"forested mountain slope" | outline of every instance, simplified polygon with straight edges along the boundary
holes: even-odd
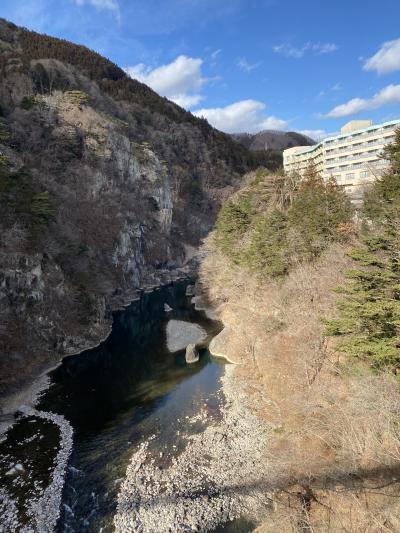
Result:
[[[84,47],[31,32],[0,19],[0,372],[1,389],[9,387],[32,375],[51,360],[97,343],[108,331],[111,313],[136,288],[170,279],[185,262],[185,245],[196,245],[212,225],[221,200],[239,184],[242,173],[261,164],[268,164],[268,157],[252,153],[235,141],[128,76],[116,65]]]
[[[281,150],[297,146],[305,146],[315,144],[315,141],[309,137],[296,132],[284,132],[265,130],[256,134],[238,133],[231,136],[247,148],[254,151]]]

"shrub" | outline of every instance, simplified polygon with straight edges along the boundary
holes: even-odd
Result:
[[[15,222],[30,231],[31,237],[36,237],[43,228],[48,225],[51,219],[54,215],[55,210],[48,191],[38,191],[30,173],[23,168],[16,171],[11,170],[8,161],[3,156],[0,160],[0,211],[1,221],[5,227],[11,227]]]
[[[234,260],[238,261],[241,251],[238,247],[238,240],[245,234],[251,223],[253,212],[251,204],[251,195],[239,195],[237,198],[230,200],[224,205],[219,214],[216,225],[216,242],[223,252]]]
[[[289,212],[289,220],[295,236],[297,254],[303,259],[310,260],[318,256],[327,245],[332,242],[339,242],[346,239],[346,235],[342,230],[344,224],[352,220],[353,210],[350,200],[344,191],[337,184],[335,180],[329,180],[326,184],[318,174],[309,173],[302,181]]]
[[[31,95],[29,96],[24,96],[21,101],[20,103],[20,107],[26,110],[29,110],[38,105],[39,101],[38,97],[35,95]]]
[[[87,104],[91,101],[89,95],[82,91],[78,90],[72,90],[64,92],[64,99],[68,101],[69,103],[74,104],[79,106]]]
[[[276,209],[271,212],[263,216],[256,222],[250,243],[246,250],[244,260],[252,270],[259,274],[263,277],[268,276],[273,277],[280,276],[287,273],[289,266],[288,256],[286,256],[288,247],[287,240],[287,218],[285,214]]]

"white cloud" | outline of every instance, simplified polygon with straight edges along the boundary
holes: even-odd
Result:
[[[304,49],[295,47],[287,43],[283,43],[285,44],[278,45],[273,47],[274,52],[277,53],[281,54],[287,57],[298,58],[302,58],[304,55]]]
[[[306,130],[301,130],[297,133],[300,133],[314,140],[318,141],[323,139],[324,138],[329,136],[331,134],[328,134],[325,130],[321,129],[317,129],[313,130],[305,129]]]
[[[194,115],[206,118],[213,126],[222,131],[229,133],[245,132],[254,133],[267,129],[284,129],[287,125],[287,121],[271,116],[266,116],[264,112],[266,105],[256,100],[249,99],[236,102],[225,107],[217,108],[201,109],[194,112]]]
[[[376,71],[379,75],[384,74],[398,70],[400,70],[400,39],[389,41],[384,43],[375,55],[366,60],[363,69],[367,71]]]
[[[167,97],[183,107],[191,107],[199,103],[203,98],[199,92],[203,86],[208,80],[202,77],[201,68],[204,60],[197,58],[193,58],[183,55],[179,55],[173,62],[153,69],[142,63],[124,69],[132,77],[144,82],[160,94]]]
[[[184,108],[189,109],[195,106],[201,102],[204,98],[202,95],[198,94],[190,95],[183,94],[181,95],[177,95],[173,98],[171,98],[175,103]]]
[[[331,91],[341,91],[342,89],[342,84],[339,82],[337,83],[331,87]]]
[[[294,46],[289,43],[284,43],[273,47],[274,52],[289,57],[299,59],[303,57],[308,53],[315,55],[319,55],[326,54],[334,52],[339,48],[337,44],[331,43],[318,43],[306,42],[303,46],[299,47]]]
[[[316,44],[312,44],[311,46],[311,50],[315,52],[316,55],[326,54],[328,53],[332,53],[338,50],[339,46],[333,43],[329,43],[321,44],[323,43],[318,43]]]
[[[250,72],[253,70],[257,68],[261,65],[261,62],[255,63],[253,64],[247,61],[246,57],[242,57],[237,59],[237,66],[242,70],[245,72]]]
[[[376,109],[388,104],[400,103],[400,85],[395,85],[391,84],[382,89],[379,93],[376,93],[371,99],[355,98],[343,104],[337,106],[325,115],[328,118],[338,118],[358,113],[367,110]]]
[[[317,98],[329,97],[332,98],[331,94],[329,93],[333,93],[337,92],[342,91],[342,84],[338,82],[338,83],[335,84],[327,89],[323,90],[325,89],[320,90],[317,96]]]
[[[103,9],[110,10],[117,14],[119,17],[120,11],[120,9],[119,4],[117,0],[75,0],[75,2],[78,6],[82,6],[86,4],[92,5],[94,7],[98,9]]]
[[[218,49],[214,51],[211,54],[211,58],[214,60],[218,57],[222,50],[223,49]]]

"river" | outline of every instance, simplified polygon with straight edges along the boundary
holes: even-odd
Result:
[[[58,532],[107,532],[113,530],[112,523],[119,487],[132,454],[143,441],[151,438],[151,450],[160,468],[183,450],[188,436],[203,429],[201,422],[193,423],[193,416],[202,409],[207,409],[208,421],[218,420],[223,399],[220,387],[220,379],[224,367],[220,360],[211,357],[207,348],[209,340],[220,331],[221,325],[195,309],[186,293],[187,280],[152,291],[143,292],[126,310],[115,313],[111,335],[100,346],[77,355],[64,358],[59,367],[50,374],[51,384],[37,405],[38,410],[63,415],[73,429],[73,448],[68,464],[62,497],[61,514],[57,527]],[[24,416],[17,421],[0,444],[0,471],[8,492],[16,500],[20,523],[30,524],[29,501],[48,484],[60,445],[57,427],[49,421],[33,416]],[[166,327],[169,320],[178,320],[198,324],[207,332],[199,362],[191,365],[186,364],[183,349],[172,353],[167,348]],[[243,520],[219,528],[215,531],[248,531],[252,528]],[[16,464],[24,469],[16,475],[6,475],[9,467]],[[165,312],[165,303],[173,309]]]

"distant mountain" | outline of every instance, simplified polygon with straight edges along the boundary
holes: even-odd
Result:
[[[280,150],[279,151],[296,146],[302,146],[306,145],[309,146],[315,144],[315,141],[309,137],[296,132],[285,132],[270,130],[265,130],[256,134],[240,133],[231,135],[233,138],[249,149],[253,151]]]

